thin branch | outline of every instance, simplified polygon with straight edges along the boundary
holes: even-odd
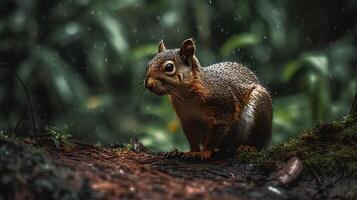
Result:
[[[35,139],[37,139],[37,128],[34,115],[32,106],[29,94],[27,89],[25,85],[22,80],[15,71],[12,72],[16,75],[15,76],[18,80],[22,86],[24,90],[27,100],[28,106],[30,111],[33,127],[33,128]]]
[[[24,117],[27,112],[28,105],[26,105],[23,111],[23,112],[20,117],[17,123],[16,124],[16,125],[13,131],[14,134],[17,135],[17,131]]]
[[[9,67],[7,63],[0,62],[0,66],[2,66],[6,68],[12,72],[15,76],[18,81],[19,81],[21,85],[24,90],[26,96],[27,102],[26,111],[28,106],[31,116],[31,118],[33,126],[33,130],[35,138],[36,141],[37,139],[37,128],[32,106],[28,90],[27,89],[27,88],[22,80],[16,72],[17,71],[15,71]],[[16,132],[21,121],[22,121],[22,116],[19,121],[18,121],[14,130]]]
[[[355,94],[351,109],[350,114],[354,114],[357,113],[357,94]]]

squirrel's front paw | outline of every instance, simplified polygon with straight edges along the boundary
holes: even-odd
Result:
[[[213,152],[214,151],[207,150],[203,150],[199,152],[187,152],[182,154],[184,155],[180,156],[180,157],[185,160],[193,160],[197,159],[202,160],[208,160],[211,156]]]

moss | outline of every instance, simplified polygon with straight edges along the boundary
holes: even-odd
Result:
[[[261,159],[263,158],[264,154],[263,152],[242,152],[244,153],[240,153],[238,159],[239,157],[239,161],[243,163],[258,164],[259,164]]]
[[[335,146],[331,146],[328,152],[320,154],[314,154],[314,155],[307,158],[303,161],[305,168],[317,170],[322,172],[329,173],[333,172],[337,170],[349,171],[353,171],[357,169],[357,149],[352,147],[353,146],[345,145],[337,145]]]
[[[350,115],[337,122],[327,123],[321,123],[311,130],[305,131],[297,137],[275,145],[270,148],[260,152],[252,152],[242,153],[238,156],[239,162],[252,164],[263,167],[266,167],[267,163],[275,165],[281,161],[285,161],[294,156],[298,157],[303,161],[305,172],[313,170],[325,173],[329,173],[341,170],[348,172],[357,170],[357,115]]]

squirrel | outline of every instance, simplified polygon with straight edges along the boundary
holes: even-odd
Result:
[[[268,146],[271,140],[272,134],[272,100],[268,91],[260,82],[257,77],[251,70],[236,62],[223,62],[204,67],[200,63],[195,54],[196,48],[193,38],[189,38],[184,41],[179,49],[166,49],[163,41],[161,40],[158,45],[158,53],[147,65],[146,70],[145,87],[151,92],[159,96],[168,95],[170,101],[179,119],[190,148],[189,152],[177,154],[185,158],[196,158],[204,160],[211,158],[213,153],[218,150],[230,152],[235,152],[242,146],[248,146],[260,150]]]

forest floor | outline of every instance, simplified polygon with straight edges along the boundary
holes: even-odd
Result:
[[[177,158],[168,158],[162,153],[153,153],[148,151],[136,140],[129,147],[119,148],[86,144],[70,141],[60,141],[58,144],[49,138],[43,137],[38,140],[0,137],[0,199],[221,199],[357,199],[357,116],[348,116],[338,122],[321,124],[310,130],[301,133],[299,137],[280,144],[261,152],[244,152],[230,158],[218,158],[207,161],[193,160],[184,160]]]

